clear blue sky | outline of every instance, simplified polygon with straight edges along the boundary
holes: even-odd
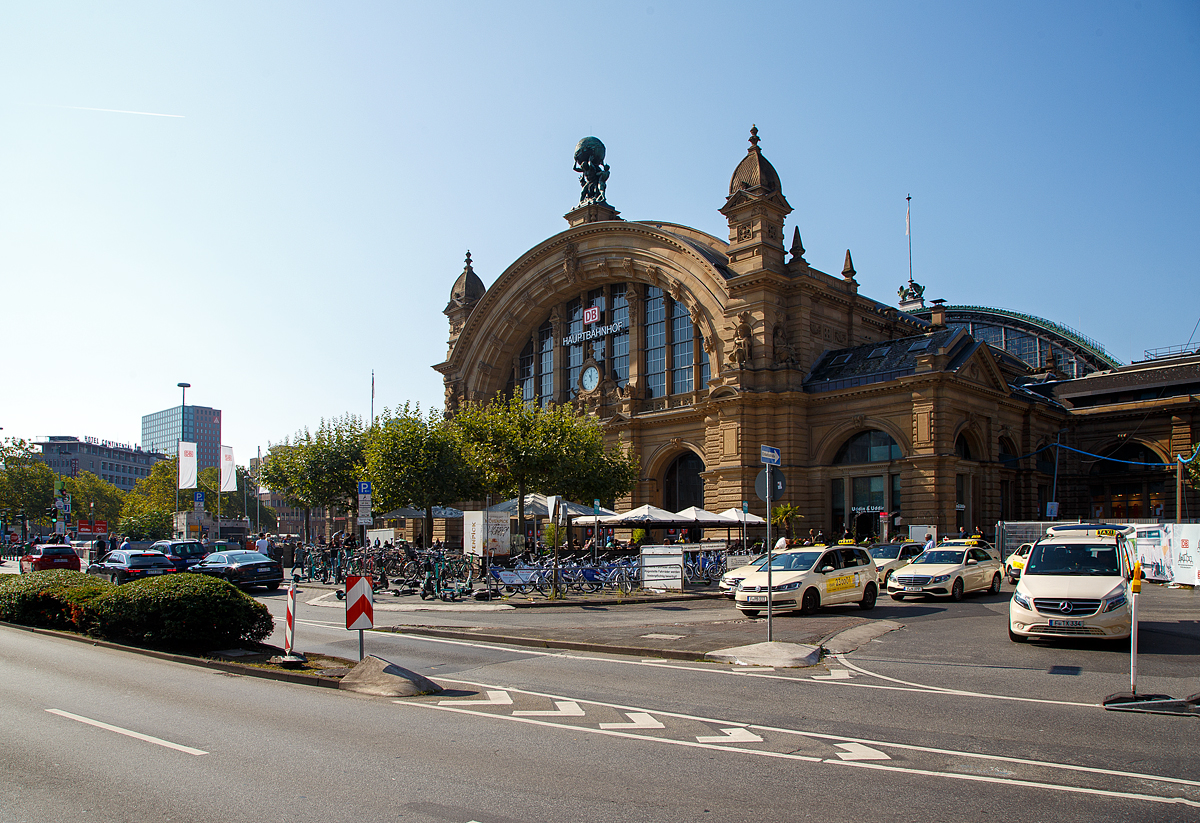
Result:
[[[255,451],[329,415],[369,412],[370,369],[376,369],[377,409],[410,400],[439,407],[447,325],[442,313],[467,248],[488,285],[522,252],[560,230],[579,193],[570,155],[578,138],[596,134],[609,147],[609,200],[628,219],[667,220],[726,236],[719,208],[753,122],[781,178],[813,266],[836,273],[851,248],[863,293],[891,304],[908,275],[903,198],[913,194],[913,273],[931,298],[1016,309],[1071,325],[1128,363],[1148,348],[1186,343],[1200,315],[1196,246],[1200,230],[1200,2],[818,3],[56,3],[6,3],[0,13],[0,277],[4,310],[0,420],[4,436],[75,434],[138,443],[141,415],[179,403],[178,381],[190,381],[189,402],[224,409],[224,439],[243,464]]]

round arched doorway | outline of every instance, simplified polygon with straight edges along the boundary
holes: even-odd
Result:
[[[831,504],[832,538],[837,538],[846,530],[853,539],[874,538],[880,535],[880,515],[885,512],[890,518],[900,515],[901,492],[899,464],[903,457],[899,444],[886,432],[879,430],[866,430],[849,437],[838,450],[832,462],[835,472],[831,482]]]
[[[703,461],[699,456],[689,451],[682,454],[668,465],[663,478],[663,508],[669,511],[676,512],[692,506],[703,508],[704,502],[704,484],[701,474],[705,468]],[[698,534],[692,534],[690,538],[698,538]]]

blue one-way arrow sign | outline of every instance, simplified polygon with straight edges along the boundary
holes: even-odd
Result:
[[[780,449],[762,444],[761,449],[761,462],[766,465],[781,466],[781,453]]]

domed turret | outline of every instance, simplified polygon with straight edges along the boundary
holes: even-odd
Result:
[[[783,195],[778,173],[760,151],[757,126],[752,126],[748,153],[738,164],[730,180],[729,194],[720,212],[727,217],[730,231],[729,268],[738,275],[759,271],[787,272],[784,260],[783,232],[784,220],[792,210]]]
[[[449,348],[453,350],[454,345],[474,307],[487,291],[484,285],[473,269],[470,252],[468,250],[463,271],[452,286],[450,299],[443,313],[448,317],[450,328]]]
[[[449,309],[451,306],[472,304],[482,297],[486,290],[483,283],[473,270],[471,256],[469,249],[466,254],[464,270],[452,286]]]
[[[781,187],[779,176],[770,162],[763,156],[758,144],[760,140],[756,126],[752,126],[749,141],[752,145],[747,154],[735,169],[730,181],[729,194],[733,195],[740,190],[762,189],[764,193],[780,191]]]

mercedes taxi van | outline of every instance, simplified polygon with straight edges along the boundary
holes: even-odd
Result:
[[[1009,639],[1021,643],[1031,638],[1089,637],[1125,640],[1131,635],[1130,583],[1133,573],[1133,526],[1085,524],[1069,524],[1051,527],[1031,548],[1010,605]]]

